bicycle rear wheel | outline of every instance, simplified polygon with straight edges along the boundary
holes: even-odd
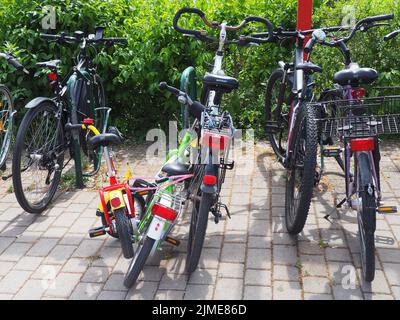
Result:
[[[363,277],[365,281],[370,282],[374,280],[375,270],[375,252],[374,235],[376,227],[376,211],[377,203],[375,195],[375,191],[371,169],[372,169],[368,157],[368,153],[362,152],[357,155],[357,197],[358,199],[357,214],[361,252],[361,261]]]
[[[35,108],[28,110],[23,119],[18,131],[13,156],[12,169],[14,190],[17,199],[22,208],[27,212],[37,214],[44,211],[56,193],[60,180],[63,167],[64,157],[64,135],[63,128],[59,119],[58,111],[52,103],[47,102],[43,102]]]
[[[190,188],[191,195],[190,196],[192,204],[192,209],[189,234],[187,250],[186,266],[186,270],[190,275],[197,268],[200,258],[203,246],[207,228],[209,214],[210,210],[214,203],[215,195],[211,193],[202,192],[201,186],[205,172],[205,165],[197,165],[193,182]],[[213,175],[218,176],[217,172]]]
[[[6,169],[5,168],[8,153],[10,149],[12,137],[13,131],[12,133],[13,123],[13,103],[11,95],[7,87],[0,85],[0,170]]]
[[[296,120],[293,135],[293,165],[287,170],[286,183],[285,208],[285,213],[286,227],[289,233],[294,234],[300,233],[303,229],[307,218],[313,192],[316,168],[318,139],[316,116],[316,110],[312,105],[302,105]]]
[[[289,125],[289,115],[290,105],[293,100],[293,95],[291,92],[291,83],[287,81],[283,82],[284,73],[282,69],[275,69],[268,80],[265,97],[265,110],[266,130],[266,134],[276,155],[282,160],[284,159],[286,151]],[[273,126],[277,126],[274,130]]]

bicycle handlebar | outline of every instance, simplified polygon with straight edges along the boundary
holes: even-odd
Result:
[[[202,113],[206,108],[204,105],[197,101],[193,101],[186,93],[174,87],[170,86],[165,82],[161,82],[159,85],[159,89],[168,91],[172,93],[178,97],[183,97],[186,99],[186,103],[190,106],[189,111],[189,112],[193,117],[198,119],[199,120],[201,119],[201,115]]]
[[[349,27],[336,27],[317,29],[312,31],[313,35],[311,39],[309,40],[304,48],[305,53],[309,53],[312,51],[313,47],[316,43],[327,46],[332,47],[337,47],[346,48],[345,43],[352,39],[357,31],[365,32],[366,31],[373,27],[382,26],[387,24],[381,23],[376,23],[374,22],[389,20],[394,18],[394,14],[385,14],[387,15],[382,15],[370,17],[365,18],[356,23],[356,24],[352,29],[349,35],[346,37],[341,38],[337,40],[332,41],[328,41],[328,42],[324,40],[318,39],[314,36],[314,32],[321,30],[324,32],[329,32],[340,31],[344,29],[349,29]]]
[[[194,36],[200,40],[215,41],[216,39],[207,36],[207,31],[203,30],[195,30],[182,28],[177,24],[183,13],[196,14],[202,19],[206,26],[210,27],[212,29],[221,28],[223,24],[216,22],[210,22],[206,17],[204,12],[196,8],[183,8],[178,10],[174,17],[173,22],[173,26],[176,31],[185,34]],[[246,26],[250,22],[259,22],[264,24],[267,28],[268,32],[262,33],[262,37],[257,37],[253,35],[249,36],[240,35],[238,44],[246,44],[252,42],[260,44],[270,42],[273,40],[273,28],[272,24],[268,19],[256,16],[249,16],[242,21],[239,25],[233,26],[225,25],[225,29],[231,31],[237,31],[241,29]]]
[[[68,36],[63,33],[59,35],[55,35],[40,33],[40,37],[47,40],[54,41],[55,41],[61,44],[66,43],[80,43],[84,41],[88,43],[104,43],[108,45],[108,44],[121,43],[127,43],[127,38],[116,37],[102,38],[99,39],[87,37],[83,37],[81,38],[72,36]]]
[[[9,64],[13,66],[17,70],[25,72],[27,74],[29,74],[29,71],[13,56],[9,53],[0,53],[0,57],[4,57]]]

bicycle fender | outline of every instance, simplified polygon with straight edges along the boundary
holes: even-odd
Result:
[[[46,97],[37,97],[28,102],[25,106],[26,109],[32,109],[40,105],[41,103],[45,102],[49,102],[55,106],[55,102],[50,98]]]
[[[373,185],[373,181],[371,169],[369,160],[368,153],[364,152],[359,152],[357,156],[358,162],[358,169],[360,173],[360,176],[362,187],[365,187],[369,185]]]

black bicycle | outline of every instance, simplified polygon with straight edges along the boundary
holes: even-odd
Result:
[[[93,164],[95,173],[100,163],[100,148],[91,153],[87,146],[87,141],[90,137],[81,132],[84,130],[67,130],[64,126],[68,123],[74,125],[83,123],[85,119],[94,119],[96,127],[101,128],[104,133],[110,109],[105,107],[105,103],[103,85],[90,55],[93,51],[97,53],[95,45],[100,44],[110,46],[116,43],[127,43],[127,38],[103,38],[103,28],[98,27],[95,34],[85,35],[80,31],[76,31],[73,36],[68,36],[63,33],[59,35],[41,34],[42,38],[62,45],[71,44],[79,44],[79,50],[76,60],[76,64],[64,80],[59,81],[58,66],[61,60],[54,60],[37,63],[37,66],[51,70],[48,76],[55,94],[55,98],[38,97],[30,101],[25,107],[27,111],[18,130],[12,164],[12,172],[14,189],[18,202],[25,211],[36,214],[43,212],[54,196],[60,182],[62,171],[70,160],[64,164],[65,151],[69,150],[71,158],[81,150],[87,155],[88,162]],[[81,170],[81,161],[75,161],[75,165]],[[102,116],[96,117],[96,111],[99,111]],[[99,124],[97,120],[102,120],[103,125]]]
[[[190,171],[195,174],[189,190],[192,208],[186,265],[186,269],[190,273],[196,269],[200,258],[207,227],[209,212],[213,214],[215,223],[218,223],[222,215],[221,210],[225,209],[230,218],[228,207],[220,201],[220,192],[225,179],[226,171],[234,168],[234,162],[229,159],[229,150],[234,137],[235,130],[231,116],[227,111],[222,111],[221,104],[223,95],[238,88],[238,80],[225,74],[222,67],[225,45],[232,44],[242,46],[246,46],[266,43],[272,41],[272,25],[267,19],[254,16],[246,17],[242,23],[236,26],[230,26],[225,23],[211,22],[206,18],[204,12],[195,8],[183,8],[176,13],[173,23],[175,30],[183,34],[208,43],[218,43],[218,48],[214,60],[212,71],[206,73],[202,80],[202,87],[200,101],[195,103],[201,107],[194,124],[192,126],[199,138],[198,145],[202,147],[193,160]],[[193,14],[198,15],[208,28],[220,30],[218,39],[209,36],[206,31],[186,29],[180,27],[178,23],[183,14]],[[228,40],[227,31],[238,31],[245,27],[252,22],[263,24],[263,32],[268,31],[261,37],[247,36],[241,35],[238,40]],[[192,100],[183,92],[165,85],[163,87],[176,95],[183,105]],[[184,123],[189,123],[188,119],[184,119]]]
[[[15,113],[13,100],[9,89],[4,85],[0,84],[0,171],[5,171],[7,158],[11,145],[12,138],[13,132],[13,127],[14,117]],[[11,65],[16,69],[23,71],[28,74],[30,74],[19,61],[13,56],[13,52],[0,52],[0,58],[4,58]]]

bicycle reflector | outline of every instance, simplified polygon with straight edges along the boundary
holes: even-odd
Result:
[[[203,136],[203,144],[209,148],[223,150],[229,146],[229,136],[225,135],[217,134],[210,131],[204,131]]]
[[[375,139],[371,137],[370,138],[354,139],[350,141],[350,147],[352,152],[366,151],[370,151],[374,150],[375,146]]]
[[[356,88],[358,89],[353,89],[351,93],[353,98],[363,98],[365,97],[367,93],[365,89],[363,88]]]
[[[89,118],[85,118],[83,121],[84,124],[89,125],[94,125],[94,119]]]
[[[51,81],[57,81],[58,77],[57,78],[57,73],[53,72],[52,72],[48,74],[48,79]]]
[[[203,178],[203,183],[206,185],[215,185],[217,181],[216,176],[209,175],[205,175]]]
[[[121,201],[119,197],[118,196],[111,199],[111,206],[114,207],[119,207],[121,205]]]
[[[153,206],[152,211],[153,214],[157,216],[165,219],[169,221],[174,221],[177,215],[177,212],[174,210],[163,205],[159,203],[155,203]]]

